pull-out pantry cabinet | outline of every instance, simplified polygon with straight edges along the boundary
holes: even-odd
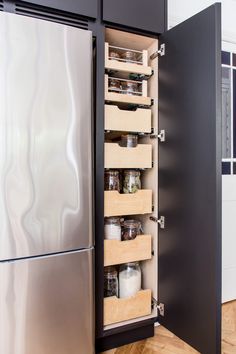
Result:
[[[154,335],[154,322],[159,322],[203,354],[219,354],[221,350],[221,203],[221,132],[221,100],[220,93],[221,81],[220,60],[221,35],[220,4],[216,4],[181,24],[159,36],[142,33],[131,33],[126,29],[103,26],[103,67],[99,67],[101,80],[103,80],[104,94],[97,92],[97,100],[103,100],[103,107],[96,121],[96,197],[96,229],[97,237],[96,278],[97,350],[102,351]],[[122,264],[139,260],[142,268],[142,289],[131,298],[103,297],[103,285],[104,267]],[[102,191],[104,170],[116,170],[137,169],[141,172],[142,188],[135,193],[125,194],[115,191]],[[104,240],[104,218],[112,215],[142,221],[143,234],[130,241]],[[127,95],[122,89],[112,90],[111,79],[122,81],[133,79],[139,86],[139,94]],[[138,145],[133,148],[121,147],[119,143],[121,135],[128,132],[139,134]],[[127,48],[139,53],[139,63],[122,61],[122,51]],[[113,51],[119,52],[121,60],[116,60],[109,54]]]

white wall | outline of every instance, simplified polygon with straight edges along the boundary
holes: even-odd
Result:
[[[236,299],[236,175],[232,175],[230,176],[222,176],[222,236],[223,240],[222,249],[222,268],[223,286],[222,301],[224,302]],[[207,7],[216,2],[211,0],[168,0],[168,21],[169,29]],[[224,50],[229,50],[236,53],[236,0],[222,0],[222,12],[222,36],[223,42],[222,46]]]

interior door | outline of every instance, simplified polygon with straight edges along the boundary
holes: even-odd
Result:
[[[221,42],[221,4],[216,4],[160,36],[160,44],[165,43],[165,56],[160,57],[159,64],[159,127],[166,130],[166,141],[159,144],[159,213],[165,217],[165,228],[159,231],[159,302],[165,304],[165,315],[159,319],[164,326],[204,354],[220,354],[221,324],[221,162],[221,98],[220,94],[221,78],[220,58]]]

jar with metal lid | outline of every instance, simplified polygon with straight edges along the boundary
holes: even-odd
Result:
[[[116,191],[120,192],[120,184],[119,171],[115,170],[109,170],[105,171],[105,179],[104,177],[105,190],[107,191],[118,190]]]
[[[128,134],[126,135],[121,135],[121,140],[119,144],[121,145],[119,146],[126,147],[136,147],[138,143],[138,135],[136,134]]]
[[[140,171],[134,170],[126,170],[124,171],[123,188],[123,193],[134,193],[138,191],[141,187]]]
[[[104,297],[118,296],[118,273],[115,267],[114,266],[104,267]]]
[[[140,91],[138,83],[133,81],[122,81],[121,85],[123,93],[129,95],[140,95]]]
[[[121,240],[121,225],[120,218],[118,217],[108,217],[110,218],[105,218],[105,225],[104,229],[105,233],[105,239],[114,240]]]
[[[114,50],[110,50],[109,54],[109,58],[112,60],[118,60],[118,62],[121,57],[119,53]]]
[[[121,89],[121,84],[120,80],[115,79],[111,78],[110,80],[109,78],[109,89],[108,87],[109,92],[119,92]]]
[[[135,51],[127,50],[123,52],[122,55],[122,59],[126,60],[124,61],[127,62],[132,63],[137,61],[137,56]]]
[[[140,266],[138,262],[133,262],[125,264],[124,264],[120,266],[119,273],[119,297],[121,298],[125,298],[130,297],[136,295],[137,292],[141,290],[141,270]]]
[[[136,236],[142,234],[142,229],[141,222],[137,220],[126,220],[123,222],[122,233],[122,239],[123,241],[132,240],[136,238]]]

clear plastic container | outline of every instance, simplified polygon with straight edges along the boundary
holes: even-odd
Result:
[[[126,135],[122,135],[121,137],[120,146],[125,147],[136,147],[138,143],[138,135],[134,134],[128,134]]]
[[[109,53],[109,58],[112,60],[118,60],[119,61],[121,57],[119,53],[116,51],[112,49],[111,49]]]
[[[123,188],[123,193],[127,194],[130,193],[134,193],[141,189],[141,182],[140,175],[141,177],[140,171],[132,170],[126,170],[124,171]]]
[[[122,59],[126,60],[125,61],[125,62],[132,63],[137,61],[137,55],[134,51],[126,50],[126,51],[122,53]]]
[[[109,86],[108,91],[111,92],[117,92],[119,93],[121,89],[121,82],[119,80],[115,79],[111,79],[113,78],[109,79]]]
[[[105,171],[104,182],[106,192],[107,191],[118,190],[116,191],[120,192],[120,184],[119,171],[113,170],[107,170],[109,171]]]
[[[131,95],[140,95],[141,93],[140,89],[140,85],[137,83],[133,81],[122,81],[121,83],[122,91],[124,94]]]
[[[125,298],[130,297],[136,295],[137,292],[141,290],[141,270],[140,266],[138,262],[133,262],[125,264],[124,264],[120,266],[119,273],[119,297],[121,298]]]
[[[115,267],[114,266],[104,267],[104,297],[118,296],[118,273]]]
[[[137,220],[126,220],[123,222],[122,229],[122,240],[124,241],[131,240],[135,239],[138,235],[142,234],[142,229],[141,222]]]
[[[112,240],[121,240],[121,225],[120,218],[118,217],[108,217],[110,218],[105,218],[105,225],[104,227],[105,239]]]

